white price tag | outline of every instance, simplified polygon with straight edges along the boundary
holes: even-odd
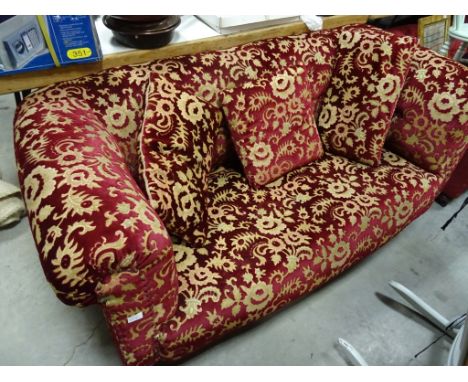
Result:
[[[133,315],[127,318],[127,322],[130,323],[137,321],[143,318],[143,312],[139,312],[139,313]]]

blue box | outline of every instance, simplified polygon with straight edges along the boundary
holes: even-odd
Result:
[[[94,23],[92,16],[80,15],[23,16],[0,16],[0,76],[34,70],[44,69],[78,63],[96,62],[102,60],[102,54]]]

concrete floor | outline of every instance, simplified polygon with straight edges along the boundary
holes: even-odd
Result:
[[[392,279],[403,283],[448,317],[462,313],[468,306],[468,209],[464,210],[444,232],[440,228],[465,199],[466,193],[444,209],[436,204],[425,214],[373,255],[325,287],[252,328],[211,348],[186,362],[187,365],[346,365],[347,361],[336,347],[337,337],[343,337],[353,344],[372,365],[442,365],[446,361],[450,342],[444,337],[416,358],[415,355],[440,336],[439,332],[396,302],[401,300],[386,283]],[[23,219],[18,225],[0,232],[0,365],[120,365],[119,359],[100,311],[96,306],[82,309],[63,305],[55,296],[44,278],[27,220]],[[17,184],[12,143],[12,120],[15,106],[13,96],[0,96],[0,169],[5,180]]]

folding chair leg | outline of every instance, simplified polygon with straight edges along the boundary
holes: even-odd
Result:
[[[468,310],[464,320],[464,324],[461,327],[457,335],[454,340],[452,345],[450,349],[447,364],[449,366],[462,366],[466,364],[468,355]]]
[[[338,338],[338,342],[341,347],[341,348],[345,350],[353,365],[358,366],[368,366],[368,364],[358,351],[349,343],[343,339],[342,338]]]
[[[445,317],[425,302],[418,296],[410,290],[399,283],[392,280],[388,284],[399,294],[419,313],[444,332],[446,331],[450,336],[455,337],[457,331],[453,328],[447,329],[451,322]]]

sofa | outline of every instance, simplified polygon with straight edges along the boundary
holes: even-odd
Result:
[[[414,40],[365,25],[350,25],[338,28],[258,41],[231,48],[125,66],[42,88],[29,95],[18,108],[15,117],[15,149],[20,183],[44,275],[62,303],[82,307],[99,303],[124,365],[176,364],[226,336],[269,315],[317,289],[378,249],[429,208],[468,147],[467,68],[418,45]]]

